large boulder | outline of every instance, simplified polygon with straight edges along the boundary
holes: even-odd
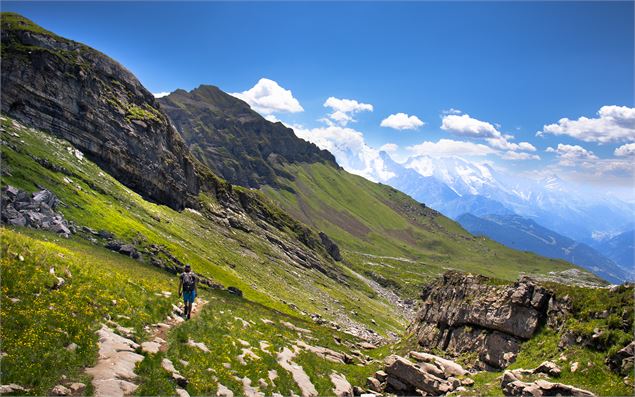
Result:
[[[477,352],[482,368],[503,368],[513,362],[523,340],[529,339],[547,318],[550,305],[554,300],[553,294],[548,290],[536,284],[528,278],[523,278],[510,285],[497,285],[485,277],[455,272],[447,272],[441,278],[424,288],[421,296],[423,304],[412,326],[420,345],[430,349],[434,348],[444,350],[453,355],[468,352]]]
[[[540,379],[533,382],[523,382],[517,375],[510,371],[505,371],[501,383],[502,392],[507,396],[539,397],[544,396],[560,396],[583,397],[595,397],[593,393],[573,386],[560,383],[554,383]]]
[[[384,360],[384,370],[376,373],[374,377],[368,378],[367,382],[370,388],[379,393],[383,392],[394,393],[400,395],[442,395],[452,391],[460,386],[460,382],[450,375],[462,371],[459,365],[432,355],[424,358],[430,360],[430,362],[415,363],[403,357],[396,355],[391,355]],[[443,362],[444,365],[438,365],[437,362]],[[448,371],[444,370],[447,366]]]

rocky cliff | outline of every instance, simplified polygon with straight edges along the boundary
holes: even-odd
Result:
[[[232,183],[247,187],[257,188],[264,184],[276,186],[276,176],[292,177],[279,166],[283,163],[308,162],[327,162],[337,167],[334,157],[327,151],[321,150],[313,144],[296,137],[292,129],[285,127],[281,122],[273,123],[268,121],[251,109],[247,103],[226,93],[214,86],[203,85],[189,92],[180,89],[159,100],[162,108],[168,115],[182,135],[194,155],[216,173]]]
[[[513,361],[520,348],[521,342],[530,338],[547,319],[549,310],[555,310],[556,305],[553,293],[546,289],[535,284],[529,278],[523,278],[511,285],[496,285],[486,277],[454,272],[448,272],[435,282],[425,287],[421,295],[423,304],[414,324],[414,328],[419,344],[425,347],[441,349],[453,355],[469,352],[477,352],[482,368],[503,368]]]
[[[99,165],[127,186],[149,199],[180,210],[195,198],[199,190],[199,180],[191,157],[179,134],[171,125],[167,117],[160,111],[154,98],[129,71],[105,55],[84,45],[58,36],[41,28],[22,16],[4,12],[2,16],[1,108],[3,112],[31,127],[43,129],[66,139]]]

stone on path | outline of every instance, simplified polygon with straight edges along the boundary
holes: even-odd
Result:
[[[251,380],[247,377],[243,377],[242,380],[244,396],[247,397],[263,397],[266,395],[258,390],[258,389],[251,386]]]
[[[203,342],[196,342],[191,339],[188,339],[187,345],[193,347],[195,347],[206,353],[211,352]]]
[[[145,342],[141,343],[141,346],[142,352],[151,354],[155,354],[159,352],[161,345],[162,344],[152,341],[147,341],[149,342]]]
[[[286,347],[282,351],[277,354],[277,360],[280,366],[289,372],[290,372],[294,380],[300,389],[302,397],[314,397],[318,396],[318,393],[302,366],[296,364],[291,361],[296,355],[299,348],[295,347],[295,352]]]
[[[71,390],[66,387],[62,385],[56,385],[51,391],[51,395],[54,396],[70,396],[72,392],[71,391]]]
[[[353,390],[351,384],[349,383],[344,375],[333,372],[330,376],[330,379],[334,386],[333,391],[336,397],[353,397]]]
[[[218,386],[216,394],[217,397],[234,397],[234,393],[229,389],[225,386],[219,383]]]
[[[77,393],[81,393],[85,390],[86,386],[84,383],[72,383],[69,388],[74,394]]]
[[[178,387],[174,389],[178,397],[190,397],[189,393],[184,389]]]

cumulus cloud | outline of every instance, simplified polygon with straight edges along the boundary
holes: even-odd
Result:
[[[441,128],[443,130],[449,131],[457,135],[480,138],[488,138],[501,137],[501,133],[497,130],[495,126],[490,123],[479,120],[471,117],[467,114],[458,115],[453,114],[443,116]]]
[[[580,164],[585,165],[584,162],[598,160],[598,157],[592,152],[578,145],[558,144],[557,148],[548,147],[545,152],[555,153],[559,160],[559,165],[570,166],[574,166]]]
[[[457,115],[462,113],[462,111],[458,109],[452,108],[445,110],[442,111],[442,114],[447,115]]]
[[[152,93],[152,95],[156,98],[161,98],[169,95],[171,93],[169,92],[160,92],[156,93]]]
[[[406,149],[416,155],[426,155],[432,157],[465,156],[484,156],[496,153],[496,150],[484,144],[478,144],[470,142],[447,139],[441,139],[436,142],[426,141],[419,144],[407,147]]]
[[[370,147],[366,143],[362,133],[351,128],[334,125],[331,124],[325,127],[311,128],[306,128],[300,125],[295,125],[291,126],[297,136],[315,144],[322,149],[328,150],[334,155],[338,164],[347,171],[364,177],[372,181],[386,181],[395,176],[395,174],[386,170],[383,161],[378,150]]]
[[[522,152],[534,152],[537,150],[535,146],[528,142],[515,143],[509,140],[515,139],[513,135],[505,134],[501,133],[499,125],[476,119],[466,114],[459,115],[450,113],[450,111],[445,111],[442,120],[441,129],[448,131],[456,135],[483,140],[492,148],[505,153],[499,153],[501,158],[511,160],[516,160],[535,159],[540,156],[519,153]]]
[[[508,138],[513,138],[510,136],[501,136],[499,137],[491,138],[487,138],[486,141],[493,147],[501,150],[520,151],[528,151],[532,152],[536,151],[536,147],[528,142],[513,143],[508,141]]]
[[[248,103],[252,109],[263,115],[269,115],[273,113],[283,112],[296,113],[304,110],[297,99],[293,97],[292,91],[283,88],[275,81],[265,78],[261,78],[253,87],[246,91],[239,93],[231,93],[230,95],[234,96]]]
[[[634,156],[635,154],[635,143],[628,143],[630,144],[625,144],[615,149],[614,154],[616,156],[622,157],[629,156]]]
[[[501,158],[507,160],[540,160],[540,156],[535,154],[525,153],[527,152],[521,152],[507,151],[501,155]]]
[[[554,124],[545,125],[542,131],[537,132],[537,136],[546,134],[561,135],[567,135],[586,142],[597,142],[601,143],[631,141],[635,140],[635,108],[631,108],[624,106],[604,106],[597,112],[598,118],[588,118],[583,116],[574,121],[564,117]]]
[[[392,114],[383,120],[381,122],[380,127],[386,127],[391,128],[399,130],[413,130],[424,125],[424,122],[414,115],[410,116],[407,114],[401,112],[396,114]]]
[[[333,97],[329,97],[322,106],[332,109],[332,113],[328,115],[329,119],[342,126],[346,126],[350,122],[356,121],[353,117],[354,114],[365,111],[373,111],[373,106],[370,104],[362,103],[352,99],[341,99]]]
[[[397,151],[399,147],[397,144],[391,143],[386,143],[379,148],[380,151],[384,151],[389,153],[393,153]]]

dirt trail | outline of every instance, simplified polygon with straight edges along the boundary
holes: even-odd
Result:
[[[154,332],[150,335],[150,341],[159,344],[159,351],[163,352],[167,351],[168,345],[166,340],[168,332],[175,326],[185,321],[181,316],[183,312],[183,304],[179,302],[179,305],[173,305],[173,311],[163,323],[154,324],[155,328]],[[197,297],[192,306],[191,319],[197,317],[202,309],[208,302]]]
[[[84,371],[93,377],[92,382],[95,397],[121,397],[133,394],[139,386],[133,382],[138,377],[134,372],[136,364],[144,359],[146,355],[166,351],[168,347],[167,336],[170,329],[185,321],[181,316],[182,310],[180,306],[173,305],[173,310],[164,322],[151,325],[156,329],[151,333],[150,340],[144,342],[139,345],[131,339],[117,334],[115,330],[125,329],[114,322],[110,323],[115,326],[114,330],[105,324],[98,332],[99,338],[98,344],[99,355],[96,365]],[[207,301],[197,298],[192,307],[191,317],[196,318]],[[145,356],[134,352],[140,347]]]

